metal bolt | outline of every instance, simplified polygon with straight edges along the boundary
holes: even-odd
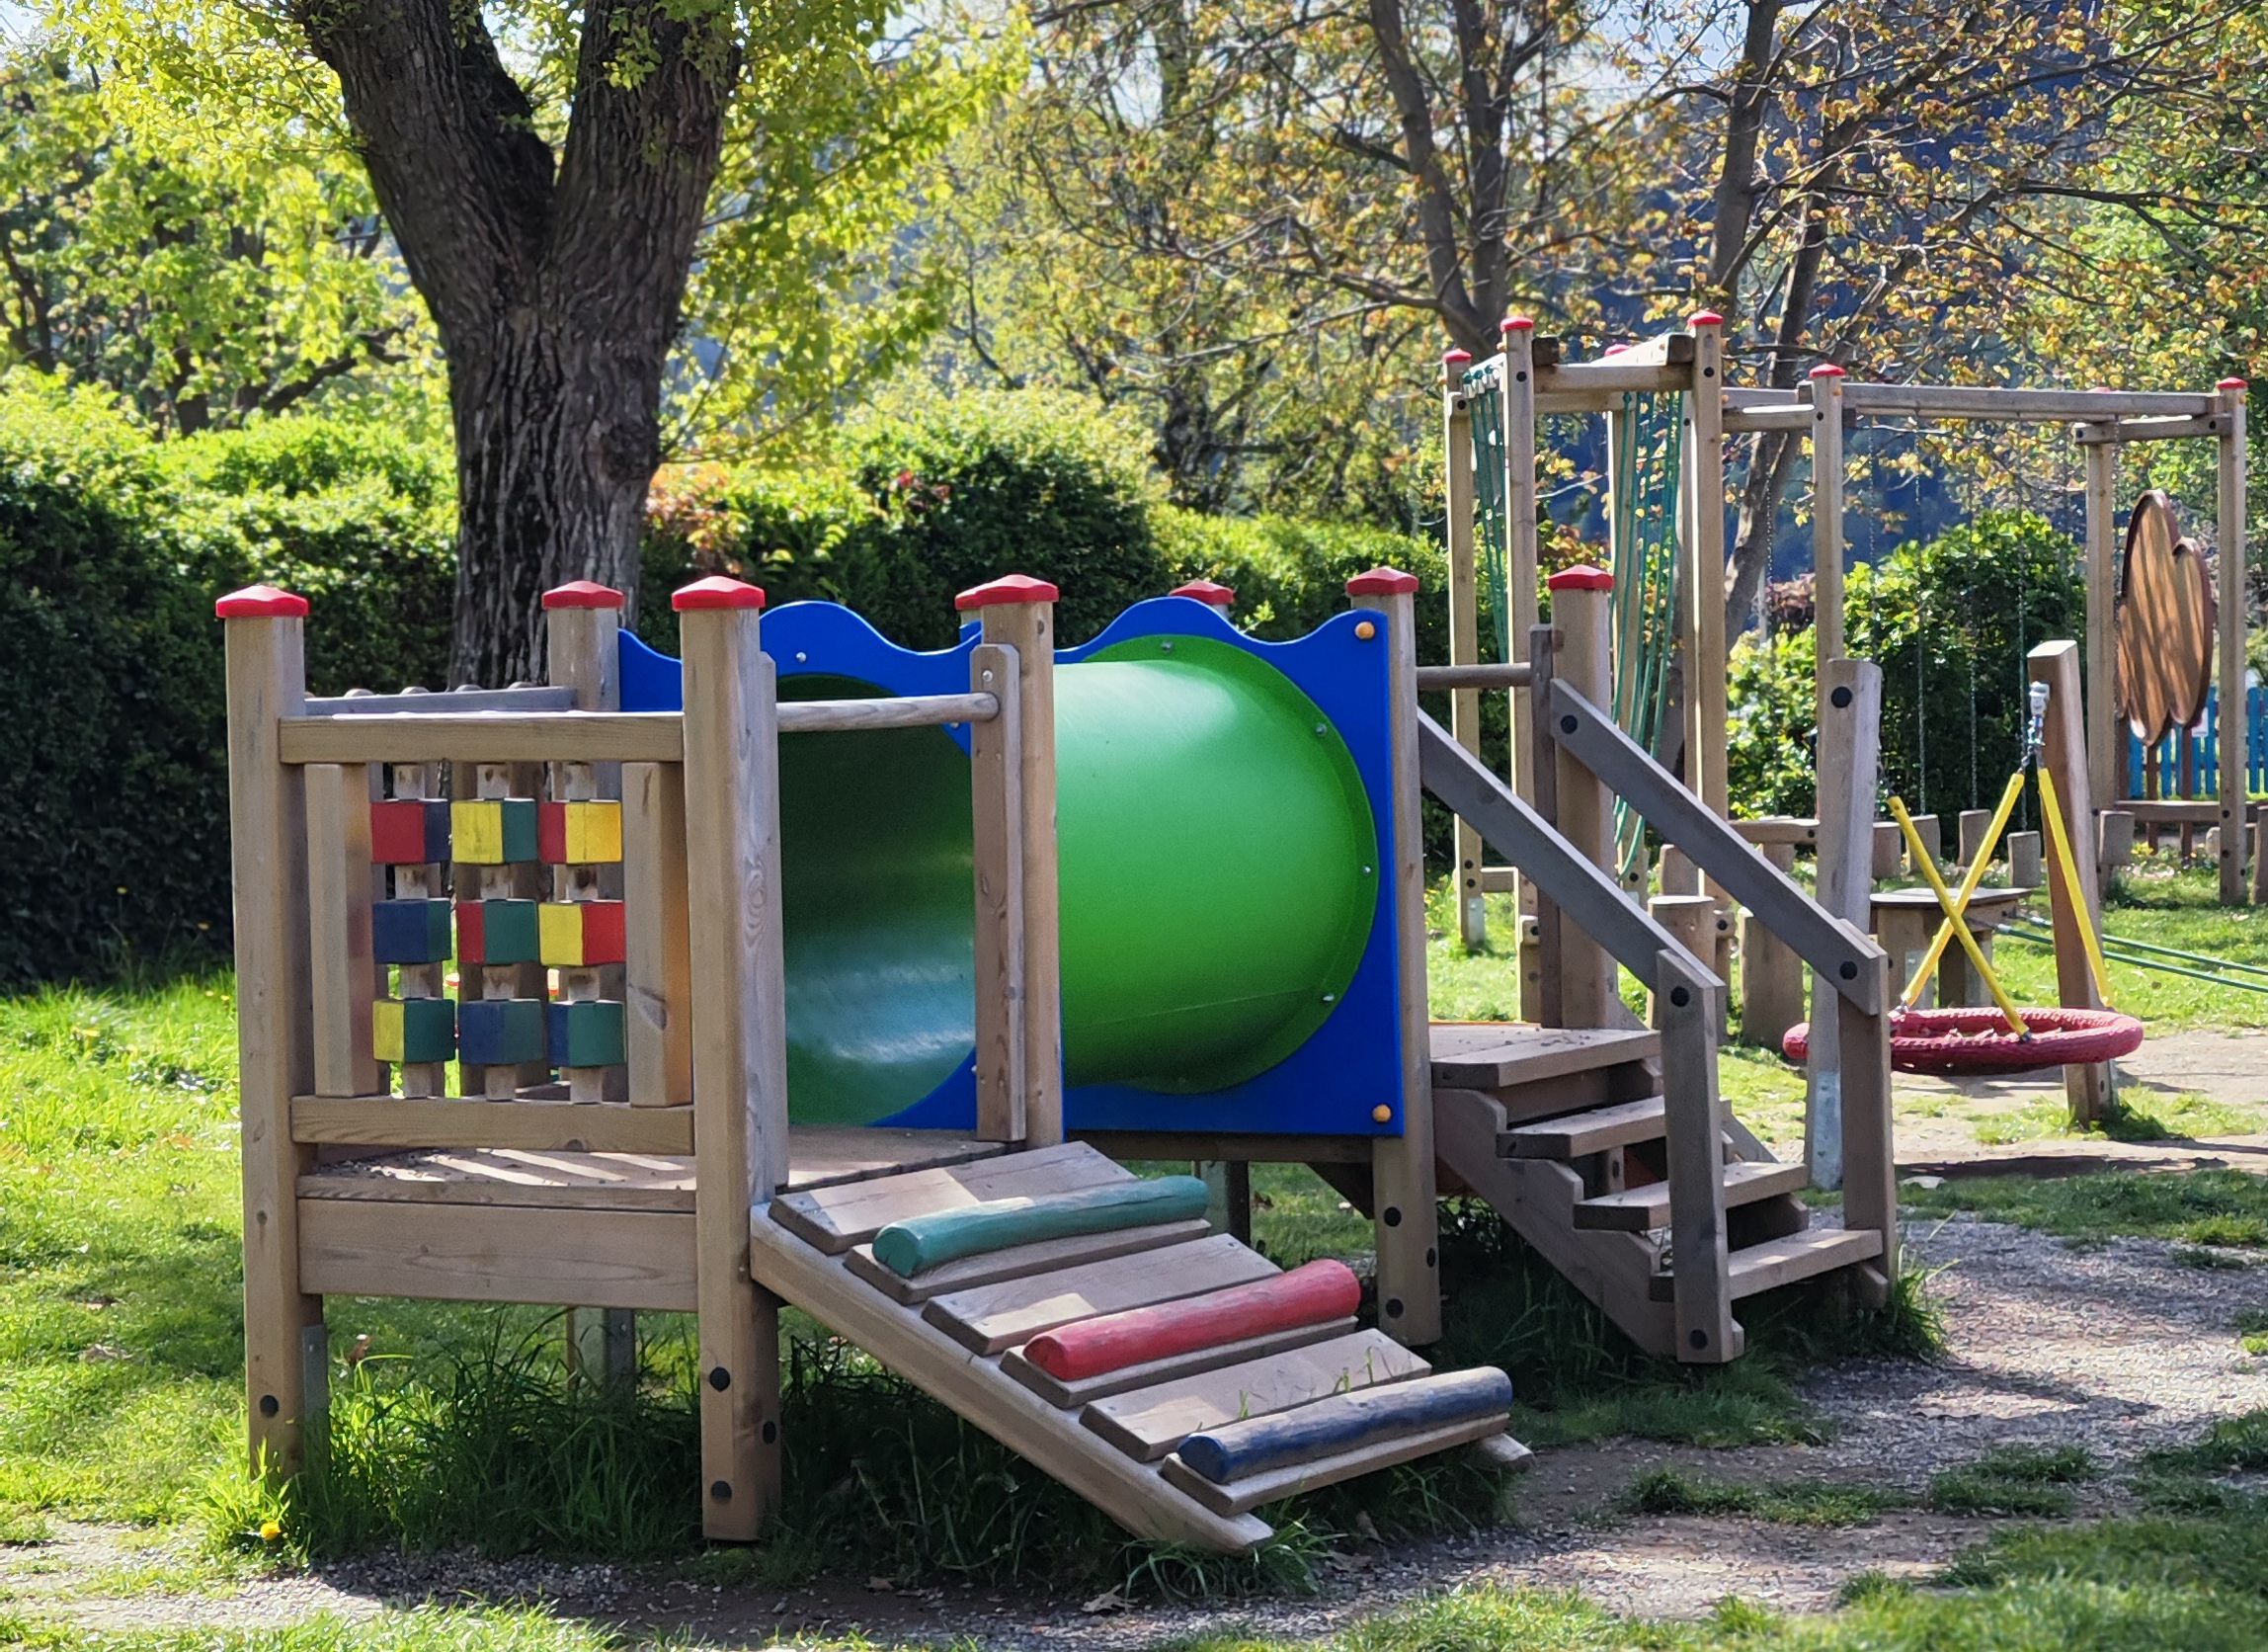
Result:
[[[1327,734],[1329,730],[1329,725],[1325,723],[1319,723],[1315,725],[1314,731],[1319,737]]]
[[[808,663],[808,653],[803,651],[798,651],[795,657],[797,663]]]
[[[1322,1002],[1326,1004],[1334,1004],[1336,1000],[1336,995],[1333,993],[1326,993],[1322,995]]]
[[[1171,653],[1174,648],[1174,644],[1172,640],[1164,640],[1161,644],[1162,651]]]

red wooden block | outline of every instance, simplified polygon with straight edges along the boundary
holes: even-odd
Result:
[[[371,805],[371,858],[375,865],[419,865],[448,860],[447,802],[441,800],[412,798],[376,800]]]
[[[1023,1355],[1035,1367],[1060,1380],[1071,1381],[1256,1337],[1350,1317],[1360,1304],[1359,1279],[1340,1262],[1320,1260],[1279,1276],[1186,1299],[1086,1319],[1034,1338],[1024,1346]],[[1171,1268],[1172,1251],[1160,1253],[1160,1267]]]

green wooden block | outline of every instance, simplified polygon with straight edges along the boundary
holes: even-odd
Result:
[[[502,965],[537,961],[539,954],[538,901],[500,898],[460,902],[456,908],[459,962],[468,965]]]
[[[553,1001],[549,1006],[549,1061],[558,1068],[585,1068],[619,1064],[625,1061],[624,1005],[617,1001],[594,1000],[586,1001]]]
[[[1112,1231],[1203,1216],[1207,1203],[1207,1186],[1195,1177],[1176,1176],[1136,1181],[1041,1198],[1010,1198],[907,1219],[882,1228],[873,1242],[874,1259],[906,1279],[950,1261],[1044,1240]]]
[[[373,1053],[378,1060],[394,1064],[432,1063],[449,1060],[455,1051],[455,1003],[447,998],[388,999],[377,1000],[373,1006]]]

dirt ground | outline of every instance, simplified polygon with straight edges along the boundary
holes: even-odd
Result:
[[[1358,1543],[1337,1559],[1319,1595],[1196,1608],[994,1595],[972,1590],[896,1591],[838,1584],[790,1592],[719,1589],[624,1568],[447,1556],[361,1559],[315,1573],[172,1594],[150,1584],[151,1553],[123,1529],[70,1527],[48,1545],[0,1550],[0,1582],[23,1608],[57,1611],[91,1627],[281,1624],[328,1610],[351,1617],[430,1599],[544,1599],[577,1615],[685,1631],[706,1646],[765,1644],[784,1634],[864,1634],[879,1643],[968,1641],[1001,1648],[1127,1649],[1240,1625],[1282,1635],[1322,1634],[1351,1618],[1423,1594],[1479,1581],[1581,1590],[1611,1610],[1651,1616],[1695,1616],[1732,1593],[1793,1611],[1822,1611],[1856,1572],[1926,1575],[1983,1537],[1989,1521],[1899,1512],[1858,1529],[1812,1529],[1735,1518],[1614,1518],[1613,1499],[1637,1472],[1669,1462],[1724,1479],[1848,1479],[1919,1490],[1933,1472],[2004,1444],[2083,1444],[2112,1469],[2080,1492],[2082,1515],[2120,1506],[2119,1470],[2149,1448],[2191,1438],[2213,1419],[2268,1403],[2268,1363],[2243,1356],[2231,1327],[2240,1310],[2268,1306],[2268,1271],[2184,1267],[2171,1244],[2130,1240],[2081,1251],[2035,1233],[1959,1218],[1909,1227],[1909,1254],[1936,1274],[1951,1349],[1942,1363],[1863,1362],[1822,1368],[1806,1386],[1831,1437],[1825,1445],[1716,1452],[1628,1442],[1543,1451],[1516,1488],[1516,1521],[1477,1535],[1397,1548]]]

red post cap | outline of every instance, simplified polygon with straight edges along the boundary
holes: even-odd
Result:
[[[766,595],[760,587],[722,575],[714,575],[698,580],[675,592],[672,599],[673,610],[679,612],[702,612],[736,610],[762,610],[766,605]]]
[[[1847,376],[1846,370],[1839,365],[1828,363],[1815,367],[1809,375],[1813,378],[1841,378]]]
[[[1381,566],[1352,577],[1345,584],[1349,596],[1415,594],[1419,590],[1419,580],[1413,574],[1389,567]]]
[[[1547,582],[1548,588],[1554,592],[1565,591],[1611,592],[1614,579],[1608,570],[1594,566],[1580,566],[1563,570],[1550,576]]]
[[[1500,332],[1532,331],[1536,325],[1534,318],[1523,315],[1515,315],[1504,318],[1500,323]]]
[[[1470,363],[1473,359],[1470,353],[1460,348],[1451,348],[1443,353],[1442,361],[1445,366],[1462,366]]]
[[[1175,587],[1169,595],[1193,599],[1225,611],[1233,607],[1235,602],[1235,590],[1208,579],[1198,579]]]
[[[575,580],[545,592],[541,600],[543,610],[621,610],[626,602],[622,592],[590,580]]]
[[[1024,574],[1012,574],[959,593],[955,600],[956,611],[969,612],[997,606],[1051,604],[1059,600],[1060,592],[1056,585]]]
[[[2218,381],[2217,388],[2225,390],[2241,390],[2247,388],[2247,380],[2237,376],[2228,376]]]
[[[1696,312],[1689,317],[1689,325],[1694,327],[1723,325],[1725,319],[1723,315],[1716,311],[1704,309]]]
[[[221,619],[258,618],[305,618],[311,610],[307,599],[272,585],[255,584],[222,596],[215,601],[215,615]]]

